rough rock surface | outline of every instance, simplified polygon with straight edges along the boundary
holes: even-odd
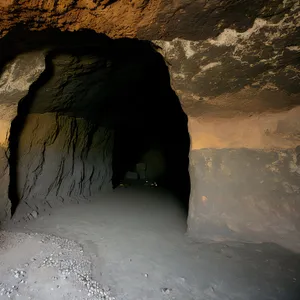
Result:
[[[248,115],[241,113],[233,118],[225,117],[220,116],[211,112],[204,114],[200,117],[189,117],[189,131],[193,138],[191,147],[196,150],[206,148],[241,148],[271,150],[278,150],[289,149],[294,150],[300,143],[300,106],[288,110],[284,110],[272,113],[268,112],[256,113],[251,113]]]
[[[280,110],[293,107],[300,104],[299,96],[294,95],[300,93],[299,77],[300,27],[300,1],[284,1],[281,3],[283,11],[272,18],[268,19],[264,18],[262,14],[258,14],[254,22],[243,30],[236,30],[233,25],[225,29],[216,37],[210,36],[204,40],[191,40],[177,38],[171,41],[157,41],[156,43],[162,47],[162,52],[170,64],[173,86],[178,92],[188,115],[196,117],[208,111],[227,116],[233,116],[239,113],[243,113]],[[265,6],[270,8],[269,14],[272,15],[271,7],[277,1],[273,1]],[[218,23],[222,26],[221,18]],[[277,100],[273,101],[275,96]]]
[[[30,86],[40,75],[43,71],[45,67],[44,57],[39,54],[41,53],[32,52],[34,53],[27,53],[19,56],[13,61],[8,64],[1,75],[0,80],[0,109],[1,113],[0,124],[0,198],[0,212],[1,220],[5,220],[10,214],[11,205],[8,197],[9,175],[9,170],[8,159],[10,155],[8,147],[11,123],[17,114],[17,109],[18,103],[28,92]]]
[[[206,149],[191,152],[191,178],[202,178],[194,182],[190,204],[189,231],[190,235],[197,238],[202,237],[218,239],[236,239],[236,238],[261,241],[269,241],[285,245],[299,251],[300,247],[299,231],[300,225],[300,187],[299,182],[300,168],[294,151],[278,151],[266,152],[262,150],[242,149]],[[208,222],[211,226],[206,226]]]
[[[38,30],[50,27],[56,27],[62,30],[77,30],[81,28],[88,28],[108,35],[112,37],[140,37],[148,39],[172,39],[178,37],[190,40],[198,40],[217,35],[229,27],[242,31],[251,26],[257,16],[276,22],[288,12],[296,1],[287,1],[273,0],[266,5],[265,1],[261,0],[253,2],[249,0],[235,1],[208,1],[202,0],[198,1],[186,0],[173,1],[159,0],[134,0],[130,1],[120,0],[109,1],[105,0],[96,1],[90,0],[66,0],[35,1],[31,0],[21,1],[3,0],[1,4],[2,15],[1,30],[4,35],[15,25],[20,23]]]
[[[22,24],[22,28],[41,30],[49,28],[71,31],[82,29],[91,29],[114,38],[119,37],[137,37],[143,39],[153,40],[162,47],[166,58],[170,62],[174,88],[181,96],[181,100],[190,115],[198,115],[204,110],[213,110],[216,106],[208,100],[229,93],[239,102],[238,97],[235,93],[246,88],[248,97],[268,99],[268,105],[279,109],[283,106],[290,106],[299,103],[298,99],[287,98],[286,103],[271,103],[275,91],[284,95],[299,93],[299,36],[300,4],[299,0],[274,0],[269,2],[244,0],[240,1],[200,1],[184,0],[168,2],[163,0],[107,1],[52,1],[3,1],[2,6],[2,20],[0,27],[3,35],[8,33],[15,25]],[[261,89],[270,93],[266,97],[261,97]]]
[[[66,202],[76,202],[97,194],[101,191],[106,191],[112,188],[111,180],[112,176],[112,156],[113,134],[110,130],[101,128],[97,125],[88,122],[83,119],[77,119],[73,117],[58,116],[54,114],[41,114],[35,115],[29,114],[20,137],[18,151],[18,162],[15,166],[17,175],[16,187],[19,192],[19,198],[20,204],[14,217],[16,221],[21,217],[31,218],[42,210],[48,209],[58,204]]]

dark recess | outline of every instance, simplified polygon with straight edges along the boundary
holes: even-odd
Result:
[[[188,169],[189,161],[190,140],[187,123],[187,116],[183,111],[179,100],[175,92],[171,89],[168,68],[162,56],[156,51],[155,47],[151,42],[132,39],[125,39],[113,40],[88,30],[70,33],[50,30],[40,32],[31,32],[21,28],[17,28],[6,36],[0,41],[1,56],[0,68],[20,53],[41,49],[47,49],[46,69],[40,77],[31,87],[28,95],[20,101],[17,116],[12,123],[9,145],[10,149],[10,180],[9,195],[12,205],[13,214],[20,200],[17,185],[18,179],[17,175],[19,138],[29,113],[44,113],[48,112],[84,118],[88,121],[103,127],[114,129],[115,133],[115,144],[113,152],[113,186],[117,186],[131,168],[141,159],[142,155],[154,145],[158,146],[164,156],[166,165],[166,171],[159,184],[173,192],[187,210],[190,191],[190,181]],[[39,90],[46,87],[49,80],[55,73],[52,59],[61,54],[79,58],[86,55],[98,56],[103,63],[103,57],[107,58],[109,73],[106,79],[100,78],[110,92],[108,96],[96,95],[97,100],[86,104],[84,111],[81,106],[84,99],[75,99],[71,106],[51,106],[47,99],[40,99],[36,95]],[[123,84],[129,80],[131,85]]]

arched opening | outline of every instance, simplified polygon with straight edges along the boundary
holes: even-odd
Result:
[[[26,32],[28,42],[15,48],[22,52],[43,51],[45,58],[45,68],[39,77],[31,86],[28,93],[18,104],[18,113],[11,125],[9,141],[10,156],[9,160],[10,170],[9,198],[12,204],[12,212],[17,220],[39,214],[58,203],[88,200],[92,197],[99,196],[105,191],[125,185],[140,186],[148,190],[152,187],[158,187],[171,192],[183,211],[187,212],[190,191],[189,160],[190,141],[187,124],[187,117],[182,109],[179,99],[170,86],[170,79],[166,63],[152,42],[128,39],[113,40],[89,31],[70,33],[48,31],[46,40],[43,33]],[[12,44],[11,37],[3,41],[6,46]]]

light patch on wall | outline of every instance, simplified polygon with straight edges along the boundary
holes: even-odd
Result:
[[[0,104],[1,120],[5,121],[9,121],[10,122],[15,116],[17,112],[17,104]]]
[[[192,57],[197,53],[201,53],[201,52],[205,51],[206,48],[201,46],[203,42],[199,42],[193,41],[177,38],[176,38],[171,41],[154,40],[153,43],[157,45],[162,48],[161,54],[168,59],[175,58],[179,58],[179,57],[181,50],[184,54],[186,59],[190,59]]]
[[[219,149],[226,148],[244,148],[257,149],[272,150],[276,149],[280,150],[293,148],[300,144],[300,138],[297,130],[300,126],[297,126],[296,118],[299,117],[299,112],[291,110],[286,112],[273,113],[255,114],[249,118],[249,114],[239,115],[231,118],[213,115],[205,114],[198,118],[189,117],[189,131],[191,138],[191,150],[207,148],[215,148]],[[266,166],[267,169],[276,172],[277,165],[282,163],[285,158],[285,154],[280,152],[278,159],[272,164]],[[283,132],[278,132],[278,126],[283,119],[286,123],[286,128]],[[293,118],[292,113],[295,114]]]
[[[45,64],[44,55],[42,52],[30,52],[32,53],[23,54],[19,56],[12,62],[7,65],[4,71],[1,75],[0,80],[0,95],[3,94],[19,92],[27,91],[32,83],[35,81],[45,68]]]
[[[267,169],[272,172],[275,173],[280,173],[280,171],[279,167],[283,164],[284,160],[287,156],[287,154],[283,152],[278,152],[278,159],[270,164],[266,165],[266,169]]]
[[[202,203],[205,205],[207,204],[205,203],[209,200],[208,199],[206,196],[202,196],[201,199],[202,199]]]
[[[181,40],[182,45],[185,52],[185,55],[188,59],[193,56],[196,52],[197,51],[195,51],[191,48],[192,42],[187,40]]]
[[[265,90],[278,91],[279,89],[276,85],[270,82],[268,83],[266,83],[263,87],[262,85],[261,90]]]
[[[0,7],[5,8],[13,4],[15,2],[12,0],[1,0],[0,3]]]
[[[204,76],[206,71],[207,71],[223,64],[220,62],[212,62],[208,64],[203,66],[200,66],[200,72],[199,72],[194,76],[193,76],[192,80],[194,80],[198,78],[196,77],[203,76]]]
[[[185,79],[186,77],[186,75],[182,73],[178,73],[174,72],[173,71],[172,76],[174,79]]]
[[[296,173],[300,175],[300,167],[297,163],[297,155],[295,154],[292,155],[293,159],[294,160],[290,161],[289,166],[291,174],[292,173]]]
[[[203,72],[207,71],[208,70],[217,67],[215,66],[219,66],[223,63],[219,62],[214,62],[210,63],[204,66],[200,67]]]
[[[284,188],[286,193],[290,194],[299,193],[300,191],[300,187],[295,185],[293,185],[287,182],[283,182],[282,184]]]
[[[246,31],[240,33],[235,30],[226,28],[216,39],[209,39],[208,41],[211,45],[220,46],[232,46],[237,45],[239,39],[249,39],[253,34],[257,32],[267,24],[267,21],[259,18],[254,21],[254,22],[253,26]]]
[[[282,39],[293,31],[300,25],[300,1],[296,1],[290,10],[290,14],[286,13],[279,22],[275,23],[270,22],[261,18],[257,18],[254,22],[252,26],[243,32],[238,32],[235,30],[227,27],[216,39],[208,39],[206,42],[213,46],[222,47],[234,47],[232,54],[233,58],[241,62],[241,64],[247,64],[249,63],[242,58],[248,55],[253,55],[253,47],[255,40],[262,31],[265,37],[264,41],[262,43],[266,46],[272,46],[275,40]],[[274,55],[267,59],[259,60],[259,63],[273,64],[275,67],[283,54],[283,51],[277,51],[273,50]],[[286,48],[291,51],[299,51],[299,46],[291,46]],[[257,40],[261,40],[260,36]]]
[[[0,120],[0,146],[6,148],[8,145],[8,136],[10,129],[10,122],[4,120]]]
[[[290,46],[285,48],[291,51],[300,52],[300,46]]]
[[[175,49],[174,41],[175,40],[171,41],[153,40],[155,41],[152,41],[154,44],[161,48],[162,49],[158,49],[158,52],[162,54],[166,59],[176,58],[178,55],[176,47]]]
[[[1,105],[0,103],[1,120],[0,121],[0,146],[5,147],[9,146],[8,145],[8,135],[10,131],[11,121],[15,116],[17,112],[17,104],[11,105]]]

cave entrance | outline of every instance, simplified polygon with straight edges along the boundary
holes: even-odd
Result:
[[[162,56],[152,42],[129,39],[114,40],[92,32],[63,33],[58,31],[45,33],[33,32],[26,33],[26,41],[21,47],[22,39],[18,39],[18,47],[9,47],[23,52],[39,51],[45,54],[45,68],[39,77],[31,86],[27,95],[19,102],[18,114],[12,123],[9,142],[10,152],[10,183],[9,194],[14,214],[19,206],[25,205],[31,215],[33,210],[35,215],[49,207],[55,206],[55,202],[77,201],[89,199],[108,189],[124,187],[129,184],[147,188],[158,186],[171,192],[187,212],[190,191],[189,164],[190,139],[188,131],[187,117],[176,94],[171,88],[168,68]]]
[[[187,124],[187,117],[183,111],[177,96],[171,87],[168,69],[161,55],[150,51],[156,60],[145,58],[144,67],[141,71],[138,80],[129,92],[127,96],[117,109],[120,114],[115,122],[114,132],[113,165],[113,175],[112,179],[113,187],[132,185],[163,187],[173,193],[187,209],[190,191],[190,182],[188,169],[189,159],[190,141]]]

